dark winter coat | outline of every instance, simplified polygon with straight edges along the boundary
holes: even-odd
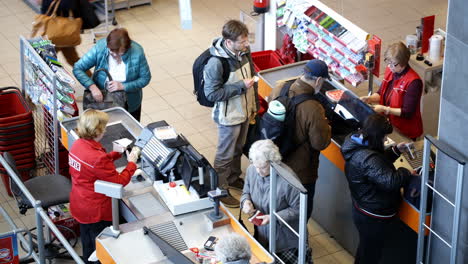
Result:
[[[372,150],[362,140],[359,134],[357,135],[349,135],[345,140],[341,149],[345,162],[345,172],[353,200],[358,207],[370,213],[384,216],[388,216],[396,213],[398,209],[401,198],[400,189],[410,180],[411,172],[405,168],[395,168],[393,163],[399,156],[390,148],[383,152]]]
[[[294,140],[297,142],[305,142],[294,151],[283,158],[283,162],[287,164],[297,175],[303,184],[310,184],[316,181],[318,177],[318,171],[320,151],[326,148],[331,143],[331,128],[328,123],[323,106],[317,100],[307,100],[296,107]],[[293,97],[302,94],[315,92],[314,88],[299,78],[291,85],[288,97]],[[278,97],[284,84],[282,83],[272,91],[268,98],[270,101]]]

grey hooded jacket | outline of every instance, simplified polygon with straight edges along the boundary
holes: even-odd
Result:
[[[250,165],[247,169],[244,187],[241,199],[241,205],[247,199],[251,200],[255,208],[265,214],[269,214],[270,210],[269,204],[270,202],[270,176],[263,177],[258,174],[254,166]],[[280,216],[283,219],[298,232],[299,220],[300,194],[298,190],[294,188],[282,178],[278,176],[277,181],[277,212]],[[276,230],[276,246],[277,252],[288,249],[298,247],[298,237],[294,234],[283,224],[278,219]],[[262,226],[257,226],[258,236],[258,241],[266,248],[268,248],[269,234],[269,225]],[[280,165],[286,169],[291,170],[286,164],[282,163]]]
[[[213,120],[218,124],[228,126],[241,124],[249,118],[253,117],[256,110],[256,98],[255,89],[246,89],[243,79],[252,78],[255,73],[253,69],[250,52],[242,53],[238,56],[229,51],[225,46],[223,38],[216,38],[210,48],[210,52],[214,57],[210,58],[204,69],[204,90],[206,98],[215,103],[212,113]],[[228,81],[224,84],[223,75],[223,69],[222,62],[217,57],[222,57],[227,59],[231,70]]]

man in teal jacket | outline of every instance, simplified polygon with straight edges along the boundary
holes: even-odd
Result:
[[[104,89],[107,78],[105,72],[99,71],[92,79],[86,75],[86,71],[94,67],[95,71],[103,68],[108,70],[114,80],[109,83],[109,91],[125,90],[127,97],[127,104],[126,109],[136,120],[140,121],[141,112],[142,90],[151,80],[151,73],[143,49],[140,45],[129,38],[127,30],[122,28],[118,28],[111,31],[106,39],[101,39],[74,65],[73,72],[78,81],[86,88],[90,90],[95,100],[99,102],[103,100],[102,92],[99,89]]]

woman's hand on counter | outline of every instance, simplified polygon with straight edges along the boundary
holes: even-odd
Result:
[[[253,204],[250,200],[248,200],[248,199],[244,201],[242,207],[242,211],[246,214],[250,215],[254,213],[255,211]]]
[[[382,106],[384,105],[376,104],[378,105],[374,105],[372,106],[374,111],[377,113],[383,113],[387,114],[388,112],[388,107],[386,106]]]

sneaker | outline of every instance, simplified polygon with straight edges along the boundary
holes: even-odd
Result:
[[[228,188],[232,188],[242,191],[244,186],[244,180],[242,178],[238,178],[235,182],[228,184]]]
[[[240,201],[232,196],[228,191],[228,195],[227,197],[223,197],[219,200],[227,207],[232,208],[238,208],[240,205]]]

